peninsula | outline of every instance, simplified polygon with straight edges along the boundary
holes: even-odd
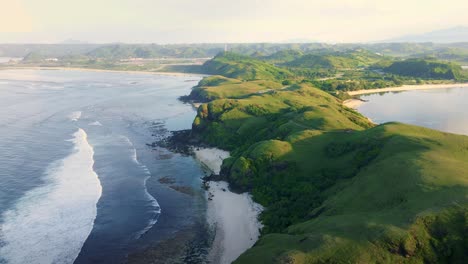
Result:
[[[203,102],[193,123],[192,135],[208,145],[230,151],[231,156],[223,161],[220,177],[229,183],[233,191],[251,193],[255,202],[265,207],[260,217],[263,227],[260,239],[253,247],[239,257],[235,263],[316,263],[329,262],[456,263],[466,259],[466,223],[468,180],[468,137],[440,132],[420,127],[398,123],[374,124],[355,111],[342,105],[341,99],[316,87],[313,82],[298,80],[297,75],[289,70],[249,57],[228,53],[218,55],[204,65],[208,72],[219,75],[204,78],[185,100]]]

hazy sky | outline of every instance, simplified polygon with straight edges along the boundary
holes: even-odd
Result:
[[[0,0],[0,42],[58,42],[68,39],[74,39],[91,42],[143,42],[166,43],[195,42],[274,42],[298,39],[333,42],[362,42],[386,39],[408,34],[426,32],[456,26],[468,26],[468,19],[466,13],[468,9],[468,0],[278,0],[110,0]]]

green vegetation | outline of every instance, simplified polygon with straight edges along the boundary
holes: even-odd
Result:
[[[462,70],[460,65],[452,63],[448,63],[431,59],[409,59],[407,60],[395,62],[384,70],[390,73],[407,76],[422,78],[433,79],[460,79]]]
[[[254,196],[268,208],[261,219],[266,223],[265,234],[256,245],[239,259],[238,263],[320,263],[324,262],[377,263],[461,263],[467,256],[466,239],[468,207],[467,203],[468,179],[465,173],[468,169],[468,137],[451,135],[408,125],[394,123],[379,126],[365,131],[350,133],[313,133],[306,130],[288,142],[290,146],[287,152],[272,158],[267,164],[256,157],[249,157],[250,167],[255,168],[258,174],[235,173],[253,181],[251,190]],[[284,164],[294,164],[293,169],[273,170]]]
[[[272,63],[285,63],[293,61],[300,57],[304,55],[303,51],[290,49],[291,50],[282,50],[268,56],[263,56],[262,59],[268,61]]]
[[[347,69],[367,67],[380,61],[384,59],[382,56],[364,50],[356,50],[345,52],[339,52],[327,54],[315,54],[305,55],[298,58],[284,65],[288,67],[299,68],[322,69],[332,70]]]
[[[210,48],[206,49],[201,47],[194,46],[172,45],[155,45],[157,44],[141,45],[115,44],[117,45],[111,45],[100,47],[88,53],[87,55],[94,58],[115,59],[142,58],[159,58],[163,57],[180,58],[196,58],[213,56],[211,55],[215,52],[219,52],[219,48],[212,52]]]
[[[201,105],[193,124],[193,135],[207,144],[230,150],[232,156],[223,162],[221,177],[229,181],[231,188],[240,192],[249,191],[255,200],[266,208],[261,217],[264,227],[259,241],[238,259],[236,263],[459,263],[468,258],[468,197],[468,137],[450,134],[419,127],[397,123],[389,123],[376,126],[354,110],[344,107],[339,99],[322,90],[313,87],[329,82],[331,86],[339,79],[319,80],[300,79],[297,75],[282,88],[279,79],[267,73],[268,80],[245,81],[252,75],[243,73],[254,71],[257,65],[263,73],[266,64],[231,55],[222,57],[224,73],[240,72],[244,74],[225,76],[213,76],[203,79],[193,91],[209,103]],[[408,81],[413,79],[364,70],[342,74],[340,78],[353,77],[364,84],[375,85],[371,78],[395,78],[390,82]]]
[[[428,51],[420,53],[417,53],[411,56],[418,57],[431,57],[436,58],[440,60],[455,62],[460,64],[467,65],[468,63],[468,47],[455,45],[451,47],[448,47],[435,50]]]
[[[229,52],[219,54],[213,59],[206,62],[203,66],[204,72],[213,75],[222,75],[226,77],[247,80],[283,80],[292,77],[291,73],[284,69],[279,68],[267,63],[256,60],[249,57]]]
[[[261,94],[252,94],[242,99],[228,99],[216,100],[201,106],[198,111],[198,115],[193,128],[204,141],[227,149],[240,148],[239,141],[247,147],[260,140],[271,139],[282,139],[293,133],[306,129],[329,130],[360,129],[371,126],[367,119],[353,111],[342,106],[339,100],[327,93],[304,84],[302,85],[293,85],[285,89]],[[216,89],[222,89],[223,85]]]
[[[351,50],[365,50],[385,56],[406,57],[410,56],[417,57],[433,56],[438,59],[460,62],[468,62],[468,43],[451,43],[447,44],[427,43],[387,43],[365,44],[342,44],[308,43],[286,43],[282,44],[266,43],[254,43],[250,44],[228,44],[229,51],[240,54],[252,56],[271,61],[275,63],[286,62],[300,57],[293,53],[312,54],[339,52],[347,52]],[[141,58],[190,58],[213,57],[224,50],[225,44],[192,44],[186,45],[180,44],[168,45],[146,44],[31,44],[0,44],[0,56],[11,57],[24,57],[31,52],[39,53],[46,57],[83,56],[96,59],[107,59],[114,58],[118,59]]]
[[[283,85],[277,82],[265,80],[243,81],[241,80],[223,77],[223,76],[216,75],[214,76],[206,77],[194,88],[188,98],[196,101],[205,102],[217,99],[228,98],[241,98],[247,95],[255,93],[262,93],[269,92],[273,90],[281,89]]]
[[[76,67],[98,69],[165,72],[173,71],[189,73],[204,73],[221,75],[232,78],[239,78],[245,80],[261,79],[276,80],[291,79],[292,74],[296,79],[317,80],[327,79],[327,84],[316,83],[319,87],[328,89],[334,87],[340,90],[352,90],[354,85],[347,86],[347,81],[360,81],[360,85],[371,88],[417,83],[441,78],[446,81],[448,74],[436,79],[423,74],[416,76],[403,73],[386,73],[382,71],[388,68],[396,61],[408,58],[425,58],[429,56],[442,63],[455,62],[464,65],[468,65],[468,43],[441,44],[423,43],[342,44],[306,43],[274,44],[264,43],[255,43],[251,44],[229,44],[227,54],[223,54],[225,44],[160,45],[156,44],[111,44],[107,45],[87,44],[58,44],[54,45],[28,44],[0,44],[0,56],[26,57],[18,66]],[[468,80],[466,70],[456,81]],[[216,55],[217,59],[201,67],[204,62]],[[223,65],[229,68],[230,72],[224,70]],[[375,76],[376,72],[382,76]]]

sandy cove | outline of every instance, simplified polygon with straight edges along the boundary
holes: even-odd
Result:
[[[438,89],[451,88],[466,88],[468,87],[468,83],[452,83],[450,84],[434,84],[412,85],[405,85],[398,87],[394,87],[375,89],[360,90],[347,92],[350,96],[359,95],[376,93],[387,92],[395,92],[402,91],[421,90]]]
[[[355,109],[356,109],[361,105],[364,103],[365,103],[365,101],[357,99],[349,99],[344,101],[343,100],[343,105],[350,108]]]
[[[232,262],[248,249],[252,247],[258,239],[262,225],[258,220],[258,215],[263,209],[261,205],[254,203],[249,193],[237,194],[229,191],[228,182],[208,182],[209,188],[207,195],[207,201],[208,205],[207,212],[207,220],[215,232],[215,235],[212,247],[208,257],[211,263],[227,264]],[[223,160],[229,156],[229,152],[213,148],[201,148],[198,150],[194,150],[197,159],[214,173],[219,174]]]

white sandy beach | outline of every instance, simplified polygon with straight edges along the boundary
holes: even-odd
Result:
[[[402,91],[421,90],[439,89],[456,88],[468,88],[468,83],[459,83],[455,84],[434,84],[412,85],[404,85],[400,87],[394,87],[375,89],[362,90],[352,91],[347,92],[350,96],[368,94],[386,92],[395,92]],[[344,103],[342,104],[350,108],[356,109],[364,103],[365,101],[357,99],[349,99],[342,102]]]
[[[209,182],[209,189],[207,193],[208,204],[207,213],[207,219],[215,232],[215,236],[212,248],[209,254],[209,258],[212,263],[228,264],[232,262],[244,252],[255,244],[260,234],[261,224],[258,220],[258,215],[263,209],[261,205],[254,203],[249,193],[237,194],[229,191],[227,182]],[[198,160],[209,168],[214,174],[219,174],[223,159],[229,157],[229,152],[213,148],[195,150],[195,155]]]
[[[368,94],[386,92],[396,92],[401,91],[420,90],[438,89],[451,88],[466,88],[468,87],[468,83],[458,83],[454,84],[434,84],[412,85],[405,85],[398,87],[394,87],[375,89],[360,90],[347,92],[348,94],[352,96],[357,95]]]
[[[365,103],[364,101],[357,99],[350,99],[343,101],[343,105],[353,109],[357,109],[358,107],[364,103]]]

